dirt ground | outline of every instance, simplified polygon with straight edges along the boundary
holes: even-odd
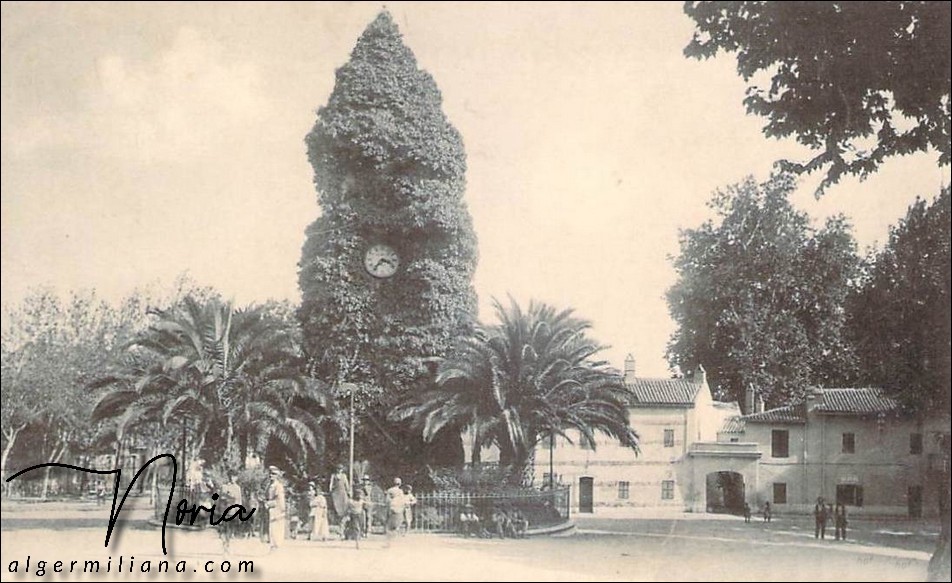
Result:
[[[4,581],[36,580],[38,560],[47,560],[45,579],[99,581],[128,579],[131,560],[138,580],[296,580],[305,581],[395,580],[496,581],[500,580],[757,581],[819,580],[909,581],[924,580],[928,558],[935,541],[936,526],[924,523],[853,521],[849,541],[814,540],[812,523],[805,517],[790,517],[767,524],[755,521],[747,525],[740,518],[684,515],[654,516],[576,517],[577,528],[569,534],[517,540],[464,539],[453,536],[414,534],[389,540],[377,534],[362,542],[359,551],[352,542],[291,540],[275,551],[257,540],[234,540],[227,556],[215,530],[189,531],[167,529],[168,557],[161,554],[161,530],[147,523],[150,513],[146,508],[126,508],[108,549],[104,547],[108,508],[86,503],[23,505],[4,503],[0,525],[0,572]],[[156,573],[162,559],[185,569],[185,573]],[[100,560],[99,574],[82,574],[84,560]],[[78,561],[73,573],[53,573],[53,563],[60,559],[67,571],[72,560]],[[238,573],[238,561],[254,561],[254,573]],[[139,574],[146,560],[151,573]],[[27,556],[31,562],[29,574],[25,572]],[[120,557],[124,560],[122,571],[117,571]],[[9,572],[15,560],[18,573]],[[111,556],[111,572],[104,572]]]

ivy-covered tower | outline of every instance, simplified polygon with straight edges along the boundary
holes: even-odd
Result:
[[[463,195],[465,187],[465,155],[461,137],[442,112],[440,92],[431,76],[420,68],[389,13],[384,9],[362,33],[347,63],[337,70],[335,86],[327,104],[318,111],[317,120],[306,141],[322,214],[308,229],[298,272],[302,303],[299,313],[306,347],[314,364],[314,374],[332,382],[340,380],[358,384],[361,409],[381,419],[385,410],[409,390],[430,379],[433,357],[443,356],[454,338],[471,330],[477,302],[472,282],[477,257],[476,240]]]

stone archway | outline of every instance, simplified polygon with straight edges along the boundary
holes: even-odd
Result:
[[[745,501],[758,508],[761,502],[758,490],[758,465],[761,454],[757,443],[698,442],[692,445],[688,453],[688,461],[683,470],[680,480],[687,486],[685,490],[685,507],[694,512],[741,512]]]
[[[732,471],[709,472],[706,477],[706,511],[714,513],[741,514],[746,500],[746,483],[742,474]]]

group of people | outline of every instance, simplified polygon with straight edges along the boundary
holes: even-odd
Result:
[[[494,508],[485,524],[475,510],[472,504],[465,504],[459,516],[459,526],[460,534],[465,537],[475,536],[486,538],[492,538],[496,535],[500,538],[524,538],[528,530],[529,522],[519,510],[506,510],[499,508]]]
[[[827,504],[823,497],[818,497],[813,512],[815,520],[815,538],[821,539],[825,539],[827,525],[831,520],[834,525],[836,540],[846,540],[847,536],[847,513],[845,505],[838,501],[835,507],[831,504]]]
[[[383,525],[387,534],[408,532],[413,525],[413,510],[417,500],[410,485],[403,485],[401,478],[395,478],[392,487],[382,493],[367,475],[353,488],[343,466],[339,466],[330,480],[329,496],[313,481],[308,483],[307,496],[307,536],[309,540],[327,541],[331,536],[330,524],[332,516],[336,516],[340,527],[340,539],[356,539],[366,537],[374,523],[375,493],[381,494],[385,500],[387,515]],[[272,548],[280,547],[284,543],[288,520],[286,494],[282,473],[276,466],[270,466],[269,471],[269,484],[266,496],[266,507],[268,511],[269,540]]]
[[[771,503],[767,501],[762,508],[762,511],[761,511],[764,522],[771,522],[772,518],[772,508]],[[745,502],[744,505],[744,517],[746,523],[750,523],[752,516],[752,511],[749,503]]]
[[[825,539],[827,526],[831,521],[834,527],[836,540],[847,540],[847,511],[845,505],[839,502],[835,505],[826,503],[823,497],[818,497],[813,510],[815,522],[815,539]],[[769,501],[763,505],[762,513],[764,522],[770,522],[772,517],[772,509]],[[752,512],[749,503],[744,503],[744,514],[745,522],[750,523]]]
[[[386,505],[386,517],[382,522],[387,534],[399,532],[406,533],[412,528],[414,508],[417,502],[411,484],[404,485],[399,477],[394,478],[392,487],[381,493],[368,475],[364,476],[359,484],[351,489],[349,477],[339,465],[330,482],[330,496],[334,511],[341,521],[341,537],[346,538],[366,537],[374,525],[375,507],[379,505]],[[327,520],[326,503],[325,499],[323,513],[312,514],[312,521]],[[319,534],[312,531],[312,537],[318,536],[323,540],[327,538],[322,526]],[[324,498],[323,494],[317,489],[312,497]],[[320,508],[321,502],[315,500],[316,508]]]

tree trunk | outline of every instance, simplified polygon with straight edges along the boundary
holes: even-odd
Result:
[[[54,455],[50,461],[53,463],[59,463],[69,447],[69,434],[61,436],[57,447],[54,451]],[[42,501],[48,499],[50,480],[50,476],[52,468],[53,467],[47,466],[44,472],[44,479],[41,496]]]
[[[476,467],[481,464],[481,458],[482,440],[476,435],[474,435],[472,443],[471,460],[471,466]]]
[[[516,475],[519,479],[519,485],[522,487],[527,488],[532,486],[534,481],[535,461],[535,448],[532,448],[525,454],[516,466],[518,472]]]
[[[3,450],[0,460],[0,479],[4,480],[3,485],[6,495],[9,495],[12,484],[5,481],[7,477],[8,471],[7,462],[20,432],[27,426],[24,424],[10,429],[4,429],[4,435],[7,439],[7,443]]]
[[[248,438],[247,433],[241,432],[243,433],[239,433],[238,439],[239,449],[239,468],[242,470],[246,469],[247,465],[248,451]]]

